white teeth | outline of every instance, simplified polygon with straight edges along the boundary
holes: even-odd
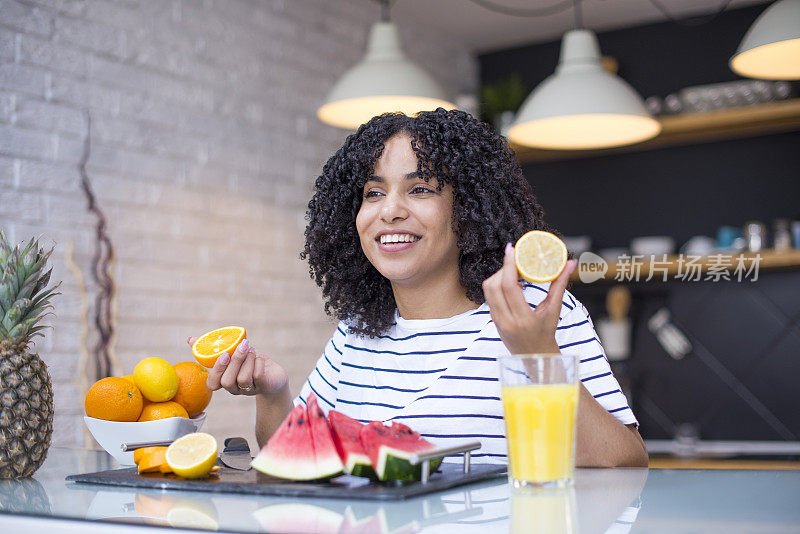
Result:
[[[380,242],[383,243],[413,242],[420,240],[418,237],[408,234],[385,234],[380,236]]]

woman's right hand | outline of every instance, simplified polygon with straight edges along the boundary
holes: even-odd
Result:
[[[283,390],[288,386],[288,375],[282,367],[250,345],[247,339],[243,339],[240,343],[232,356],[225,353],[219,356],[213,367],[210,369],[207,384],[208,390],[226,389],[230,394],[252,396],[258,394],[270,396]],[[189,337],[187,342],[191,348],[197,338]]]

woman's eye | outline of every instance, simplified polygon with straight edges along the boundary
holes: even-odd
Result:
[[[416,186],[410,191],[414,194],[419,194],[430,193],[434,192],[429,188],[424,186]]]
[[[377,196],[380,194],[378,191],[370,190],[369,190],[364,193],[364,198],[372,198]]]

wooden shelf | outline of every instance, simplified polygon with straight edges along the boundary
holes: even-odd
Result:
[[[702,113],[690,113],[660,117],[662,131],[657,137],[641,143],[620,147],[596,150],[541,150],[511,144],[521,163],[530,163],[583,158],[630,152],[643,151],[657,148],[764,135],[775,133],[800,130],[800,98],[786,100],[742,107],[724,109]]]
[[[800,250],[793,249],[785,252],[776,252],[772,250],[765,250],[758,253],[716,254],[701,257],[693,256],[691,271],[688,262],[689,256],[683,255],[683,262],[678,255],[668,256],[664,262],[662,256],[646,256],[638,260],[640,266],[637,279],[621,276],[620,283],[625,283],[639,281],[648,281],[654,283],[663,282],[666,273],[667,281],[676,279],[676,275],[689,272],[693,275],[700,272],[700,280],[704,280],[710,272],[724,269],[728,271],[731,280],[735,280],[734,269],[741,264],[745,274],[759,255],[758,272],[774,270],[800,268]],[[631,268],[631,259],[624,262],[608,262],[608,268],[604,276],[596,282],[615,281],[618,273],[628,275],[634,272]],[[582,284],[577,267],[570,277],[573,283]],[[752,279],[752,274],[745,279]]]

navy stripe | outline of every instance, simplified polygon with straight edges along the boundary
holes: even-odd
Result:
[[[477,315],[490,314],[490,311],[488,310],[480,310],[482,311],[477,311],[470,315]],[[472,456],[474,456],[473,454]]]
[[[446,371],[446,368],[441,369],[423,370],[403,370],[391,369],[377,368],[369,366],[361,366],[345,362],[341,365],[353,368],[360,369],[378,371],[396,373],[421,374],[431,374]]]
[[[338,389],[337,387],[332,385],[320,372],[318,368],[315,368],[316,373],[320,376],[325,383],[335,391],[339,390]]]
[[[344,399],[337,399],[338,402],[346,404],[357,405],[365,405],[385,407],[395,409],[401,409],[406,408],[403,406],[398,406],[381,403],[377,403],[362,401],[352,401]]]
[[[575,323],[570,325],[560,326],[557,327],[557,330],[568,329],[574,327],[583,325],[589,323],[588,319],[585,320],[578,323]]]
[[[593,396],[594,398],[598,398],[607,395],[620,392],[621,394],[621,390],[620,389],[616,389],[614,390],[613,390],[601,393]]]
[[[420,355],[431,355],[449,353],[458,352],[462,352],[466,350],[466,348],[462,348],[446,349],[434,351],[417,351],[404,353],[386,350],[380,350],[370,349],[363,347],[359,347],[348,344],[345,344],[345,347],[355,350],[377,354],[389,354],[401,356]]]
[[[326,403],[332,407],[330,408],[334,408],[335,406],[316,391],[311,384],[309,380],[307,380],[307,382],[312,391],[316,394],[317,397]]]
[[[610,371],[608,372],[597,375],[592,376],[584,379],[581,379],[581,382],[585,382],[591,380],[611,375],[612,374]]]
[[[495,357],[488,357],[466,356],[461,356],[457,359],[461,360],[465,360],[486,361],[495,361],[498,359]]]
[[[571,304],[572,302],[573,307],[576,306],[576,303],[572,296],[569,294],[567,294],[567,296],[570,300]]]
[[[298,396],[299,400],[300,399],[304,406],[308,405],[306,400],[301,397],[303,396]]]
[[[627,409],[629,409],[629,407],[628,406],[624,406],[622,407],[610,410],[609,409],[609,413],[613,413],[619,411]]]
[[[501,338],[497,337],[498,338],[486,337],[480,337],[475,340],[476,341],[488,341],[497,342],[501,341]]]
[[[499,419],[503,419],[503,415],[477,414],[420,414],[418,415],[402,415],[394,417],[393,419],[407,419],[430,418],[478,418]]]
[[[343,353],[342,351],[338,349],[333,341],[333,339],[330,340],[332,347],[333,345],[334,350],[341,355],[343,355]]]
[[[504,458],[508,455],[505,454],[497,453],[473,453],[470,455],[472,458],[477,457],[497,457]]]
[[[339,327],[337,325],[337,331],[341,333],[342,335],[346,337],[347,334]]]
[[[380,339],[389,339],[393,341],[403,341],[411,339],[417,337],[425,336],[448,335],[472,334],[476,334],[480,332],[480,330],[471,330],[469,331],[457,331],[435,332],[421,332],[410,335],[406,337],[396,338],[387,335],[377,337]]]
[[[324,359],[327,361],[331,368],[335,370],[338,374],[340,372],[338,368],[334,366],[330,360],[328,359],[327,355],[323,352]]]
[[[563,345],[559,345],[559,348],[562,349],[582,344],[588,343],[592,341],[597,341],[595,337],[594,337],[587,339],[570,343]]]
[[[482,377],[472,377],[452,375],[443,375],[439,378],[443,379],[464,380],[490,381],[495,382],[499,380],[498,378]],[[444,371],[445,369],[441,370]]]
[[[540,291],[546,294],[548,294],[548,290],[545,289],[536,285],[530,284],[524,284],[524,287],[530,287]],[[572,310],[573,309],[575,305],[574,300],[572,305],[571,305],[564,301],[562,301],[562,304],[570,310]],[[567,296],[571,298],[568,294]]]
[[[340,381],[339,384],[346,385],[354,387],[362,388],[379,389],[387,389],[402,392],[414,393],[418,393],[426,390],[428,388],[416,389],[409,389],[399,388],[391,386],[381,386],[362,384],[344,381]]]
[[[438,438],[484,438],[505,439],[505,435],[483,434],[424,434],[420,434],[425,437]]]
[[[427,395],[417,398],[419,399],[447,398],[445,399],[463,399],[486,400],[494,400],[501,401],[500,397],[492,396],[463,395]]]
[[[604,358],[605,356],[604,354],[600,354],[600,355],[584,359],[580,360],[580,363],[582,363],[595,360],[600,358]]]

